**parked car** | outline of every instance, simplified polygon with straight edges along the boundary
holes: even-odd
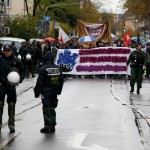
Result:
[[[7,44],[9,45],[13,42],[15,42],[15,46],[17,49],[17,51],[19,51],[19,47],[20,49],[22,43],[27,41],[25,39],[10,37],[0,37],[0,43],[4,45]]]

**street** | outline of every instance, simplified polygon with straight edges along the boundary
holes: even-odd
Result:
[[[150,148],[149,118],[150,114],[150,100],[149,95],[150,81],[145,79],[143,82],[143,87],[141,90],[141,94],[137,95],[135,91],[134,94],[130,94],[130,87],[129,81],[114,79],[100,79],[96,78],[90,79],[69,79],[65,82],[62,93],[58,98],[59,100],[58,107],[56,108],[57,116],[57,121],[56,132],[51,134],[43,134],[39,132],[43,125],[42,107],[40,98],[35,99],[32,86],[35,84],[35,78],[33,79],[26,79],[18,88],[17,86],[18,100],[16,110],[16,133],[12,134],[9,134],[9,130],[7,124],[8,117],[7,112],[7,103],[5,106],[3,118],[3,126],[0,137],[0,148],[4,150],[41,150],[45,150],[49,149],[54,150],[126,150],[149,150]]]

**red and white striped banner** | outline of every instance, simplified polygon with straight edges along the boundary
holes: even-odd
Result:
[[[60,65],[62,68],[64,74],[84,75],[103,74],[127,74],[126,67],[126,65],[127,59],[131,51],[131,49],[127,47],[106,47],[102,48],[84,49],[59,49],[57,55],[56,60],[56,64]]]

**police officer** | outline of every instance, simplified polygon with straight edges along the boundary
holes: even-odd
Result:
[[[44,66],[40,69],[35,88],[34,87],[35,98],[39,97],[40,93],[41,94],[43,107],[44,126],[45,127],[40,130],[42,134],[43,133],[55,132],[56,118],[56,114],[55,109],[57,106],[58,101],[57,96],[61,94],[62,89],[64,81],[63,76],[59,67],[60,66],[55,65],[54,62],[54,57],[52,53],[50,51],[46,53],[45,54],[42,59],[43,65]]]
[[[146,77],[149,77],[150,73],[150,43],[147,43],[146,46],[146,55],[147,59],[146,70]]]
[[[37,73],[39,69],[39,66],[41,62],[42,56],[42,52],[41,43],[39,42],[35,43],[34,42],[32,48],[33,48],[35,56],[34,54],[35,57],[34,58],[34,71]]]
[[[26,62],[25,54],[24,54],[27,48],[27,43],[25,42],[23,42],[19,50],[18,56],[22,57],[21,58],[21,60],[24,66],[25,66]]]
[[[34,72],[34,65],[35,53],[33,49],[34,48],[32,48],[30,43],[28,43],[26,49],[23,50],[23,58],[25,59],[25,63],[26,77],[30,77],[29,76],[31,72],[32,77],[35,77]]]
[[[13,53],[9,45],[4,45],[3,50],[3,52],[0,58],[0,132],[1,130],[2,124],[2,120],[3,110],[5,97],[7,94],[8,111],[9,121],[8,119],[8,124],[10,131],[10,133],[14,133],[15,131],[15,106],[17,98],[16,93],[16,84],[12,84],[9,79],[8,77],[10,73],[15,72],[16,72],[17,75],[18,73],[19,79],[17,82],[17,84],[21,83],[24,79],[25,75],[25,71],[21,61],[13,55]],[[12,78],[13,76],[9,78],[11,78],[14,80],[17,80]],[[15,78],[15,75],[14,77]]]
[[[140,49],[142,49],[142,45],[141,43],[137,43],[136,48],[136,50],[132,51],[131,54],[130,54],[126,64],[127,67],[126,67],[128,70],[128,66],[130,63],[131,71],[131,75],[130,84],[131,88],[130,92],[133,93],[134,91],[134,87],[136,81],[137,83],[137,94],[141,93],[140,92],[140,88],[142,88],[142,81],[143,71],[144,73],[143,68],[143,66],[147,65],[146,64],[146,57],[145,53]]]
[[[15,47],[15,43],[16,42],[12,41],[11,45],[10,45],[13,52],[15,56],[18,56],[17,48]]]

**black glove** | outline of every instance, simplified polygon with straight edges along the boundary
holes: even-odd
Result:
[[[61,93],[61,91],[59,91],[58,90],[57,95],[60,95]]]
[[[35,86],[34,90],[34,94],[35,98],[38,98],[40,96],[40,92],[39,91]]]
[[[39,96],[39,94],[35,94],[35,98],[38,98]]]

